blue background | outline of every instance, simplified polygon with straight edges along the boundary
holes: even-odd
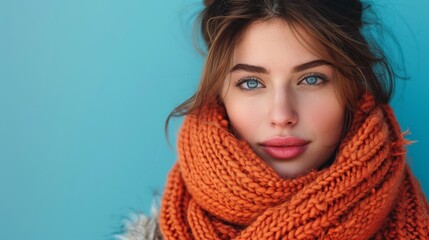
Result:
[[[174,120],[171,129],[171,148],[164,138],[164,120],[172,108],[192,94],[197,85],[203,59],[196,51],[192,43],[192,26],[195,15],[201,8],[200,1],[171,0],[167,1],[114,0],[0,0],[0,238],[15,240],[89,239],[93,240],[110,239],[113,234],[119,231],[123,220],[135,211],[149,212],[153,196],[162,191],[166,175],[175,160],[175,136],[181,120]],[[409,161],[425,192],[429,195],[429,178],[426,170],[429,166],[427,159],[429,113],[427,107],[429,84],[426,71],[429,65],[429,31],[427,14],[429,3],[424,0],[407,1],[385,0],[376,2],[380,15],[396,36],[403,49],[405,64],[410,80],[399,82],[392,104],[403,129],[411,131],[410,139],[419,141],[409,148]]]

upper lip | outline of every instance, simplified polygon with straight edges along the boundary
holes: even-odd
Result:
[[[260,145],[268,147],[279,147],[298,146],[305,145],[309,143],[310,141],[296,137],[290,136],[286,137],[274,137],[269,139],[265,141],[260,143]]]

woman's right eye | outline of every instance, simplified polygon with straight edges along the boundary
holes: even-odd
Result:
[[[239,80],[236,84],[239,88],[250,91],[259,88],[263,88],[265,87],[258,79],[254,78],[246,78]]]

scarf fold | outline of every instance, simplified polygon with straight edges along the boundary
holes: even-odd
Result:
[[[338,148],[335,160],[329,167],[319,170],[313,170],[304,176],[293,179],[282,179],[261,159],[256,155],[245,141],[240,141],[230,132],[223,108],[218,106],[204,108],[199,115],[188,115],[184,120],[178,139],[179,159],[169,174],[162,202],[160,217],[160,226],[165,239],[370,239],[429,239],[429,229],[428,202],[406,163],[404,145],[408,143],[401,132],[392,110],[388,105],[376,107],[373,96],[364,95],[359,104],[359,110],[355,115],[351,127]]]

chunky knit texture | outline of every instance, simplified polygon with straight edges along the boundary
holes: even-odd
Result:
[[[325,239],[429,239],[429,228],[428,203],[418,184],[405,161],[404,139],[391,108],[387,105],[376,107],[372,96],[363,96],[359,104],[361,110],[356,114],[350,129],[340,145],[334,162],[327,168],[318,171],[314,170],[306,175],[295,179],[282,179],[261,159],[255,154],[247,143],[239,140],[229,132],[224,110],[220,107],[207,107],[198,115],[186,116],[178,139],[179,160],[169,174],[160,212],[160,228],[165,239]]]

